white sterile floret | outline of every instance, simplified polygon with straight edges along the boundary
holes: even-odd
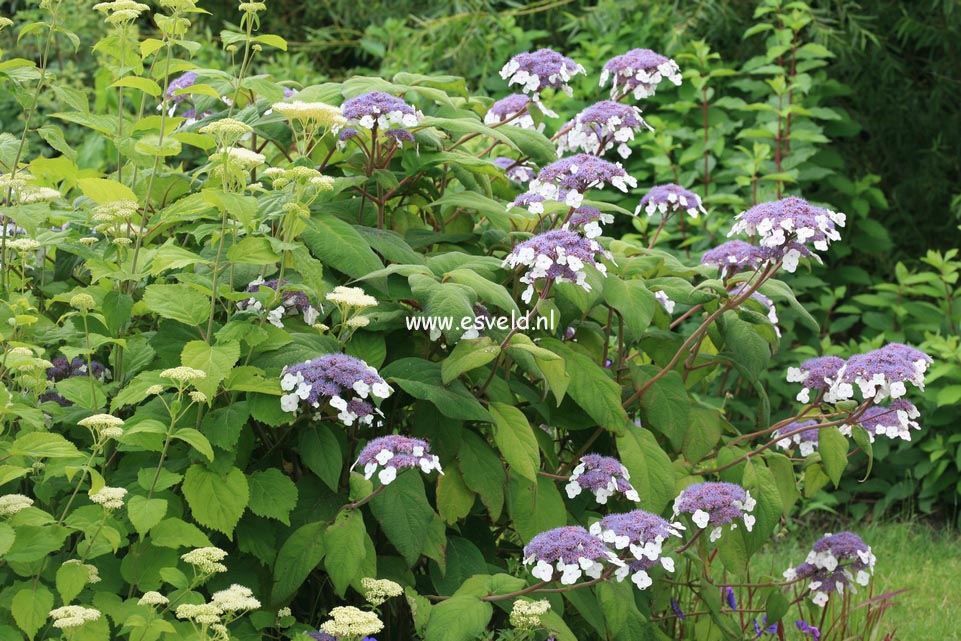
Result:
[[[655,298],[661,305],[669,315],[673,315],[676,306],[676,302],[670,298],[663,290],[655,291]]]

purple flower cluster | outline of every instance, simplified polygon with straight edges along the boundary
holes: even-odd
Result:
[[[484,118],[484,123],[490,125],[501,123],[510,120],[508,124],[525,129],[536,129],[535,122],[529,112],[530,98],[523,94],[511,94],[495,102],[489,109]]]
[[[636,510],[628,513],[609,515],[591,525],[590,532],[619,551],[628,548],[634,559],[627,565],[618,568],[615,573],[617,580],[623,580],[629,573],[639,589],[646,589],[654,582],[646,571],[659,562],[667,571],[674,572],[674,558],[662,556],[663,544],[671,536],[681,537],[679,530],[684,527],[677,523],[671,523],[657,515],[641,510]]]
[[[342,115],[347,121],[349,126],[371,130],[377,127],[382,131],[386,131],[394,127],[410,127],[415,126],[420,122],[422,115],[402,99],[387,93],[374,91],[359,95],[344,102],[341,108]]]
[[[684,211],[692,218],[697,218],[700,213],[705,213],[700,197],[693,192],[673,183],[669,183],[652,187],[641,200],[634,214],[638,214],[643,210],[649,217],[658,211],[665,217],[679,211]]]
[[[180,103],[186,99],[188,95],[175,95],[176,91],[193,86],[196,82],[198,76],[195,72],[189,71],[169,82],[165,97],[169,100],[171,100],[175,103]]]
[[[596,454],[589,454],[582,457],[578,465],[573,469],[572,474],[566,487],[566,491],[569,498],[574,498],[586,489],[594,494],[596,501],[600,504],[606,504],[609,497],[616,493],[622,493],[628,500],[639,502],[640,498],[635,488],[631,485],[629,472],[616,458],[603,456]]]
[[[508,85],[518,84],[524,94],[531,94],[534,102],[549,116],[557,116],[552,112],[541,106],[539,94],[547,88],[563,91],[569,96],[574,92],[568,83],[575,74],[586,74],[584,67],[573,60],[553,50],[545,48],[532,52],[527,52],[516,55],[501,69],[500,76],[508,81]]]
[[[565,585],[572,585],[584,574],[591,578],[599,578],[606,562],[621,566],[623,564],[601,539],[589,533],[585,528],[578,526],[564,526],[537,534],[524,548],[524,565],[535,564],[531,572],[535,577],[545,581],[551,581],[556,571],[561,573],[560,582]]]
[[[849,358],[839,371],[830,391],[835,399],[848,399],[854,397],[853,388],[856,384],[864,400],[873,399],[876,403],[886,398],[897,399],[906,394],[906,383],[910,382],[923,392],[925,373],[932,360],[930,356],[914,348],[898,343],[889,343],[881,348]]]
[[[720,270],[722,279],[726,279],[736,273],[756,269],[765,261],[765,253],[763,249],[741,240],[730,240],[704,253],[701,258],[701,264],[715,266]]]
[[[544,202],[549,200],[542,195],[526,192],[516,197],[514,201],[506,207],[509,210],[515,207],[527,208],[529,212],[535,214],[544,214]],[[559,201],[565,200],[568,193],[566,190],[560,190],[556,196]]]
[[[904,398],[895,400],[888,406],[872,406],[867,408],[861,416],[858,421],[867,431],[872,442],[878,436],[884,436],[891,439],[899,438],[906,441],[911,441],[911,429],[919,430],[920,426],[915,419],[919,417],[920,413],[915,405]],[[840,427],[840,431],[846,435],[850,435],[851,428],[849,424]]]
[[[76,357],[70,360],[63,357],[56,357],[51,362],[51,367],[47,368],[46,373],[47,378],[52,384],[66,379],[81,376],[85,377],[89,375],[101,382],[111,378],[111,371],[98,361],[92,359],[88,367],[87,361],[80,357]],[[52,401],[64,408],[73,404],[55,390],[50,390],[40,395],[40,402]]]
[[[716,541],[721,535],[723,525],[730,524],[732,530],[737,527],[734,519],[741,519],[747,531],[751,531],[756,519],[750,513],[757,503],[747,490],[736,484],[719,482],[707,482],[687,486],[674,501],[673,513],[675,517],[683,513],[690,514],[695,525],[702,529],[713,527],[709,540]]]
[[[815,543],[805,562],[784,572],[784,578],[790,581],[811,579],[808,587],[814,594],[812,601],[821,608],[825,606],[831,594],[836,593],[840,595],[847,586],[854,590],[854,584],[867,586],[876,561],[875,555],[859,536],[850,532],[843,532],[836,534],[827,534]]]
[[[369,480],[379,468],[383,468],[378,473],[378,480],[384,485],[391,483],[396,478],[398,470],[418,467],[425,474],[435,470],[443,474],[439,459],[436,455],[430,454],[430,446],[426,441],[399,435],[390,435],[372,440],[362,450],[357,460],[351,468],[361,464],[364,468],[364,477]]]
[[[509,179],[521,183],[527,183],[534,179],[536,175],[536,170],[528,163],[523,163],[515,159],[507,157],[498,157],[493,160],[493,164],[505,171],[505,176]]]
[[[538,235],[517,245],[503,261],[503,265],[513,268],[522,265],[530,268],[519,280],[529,286],[522,295],[523,302],[530,303],[534,292],[534,283],[540,279],[546,279],[552,282],[572,282],[590,292],[590,285],[586,281],[585,265],[593,265],[600,272],[606,275],[606,266],[596,260],[597,253],[609,259],[611,255],[595,241],[574,232],[565,230],[553,230]]]
[[[540,195],[546,199],[565,203],[573,208],[581,206],[584,193],[591,188],[601,188],[607,183],[626,193],[629,187],[637,187],[637,181],[625,171],[622,166],[588,154],[577,154],[556,161],[543,168],[535,180],[530,183],[529,192]]]
[[[398,145],[402,145],[404,143],[412,143],[416,142],[414,135],[409,130],[398,128],[393,128],[384,132],[384,135],[387,140],[391,141]]]
[[[323,401],[339,412],[337,418],[349,426],[356,421],[370,426],[373,422],[375,413],[382,415],[367,399],[370,395],[382,399],[387,398],[394,391],[379,375],[375,369],[359,359],[344,354],[327,354],[312,360],[283,368],[281,376],[281,389],[287,393],[281,396],[281,408],[287,412],[296,412],[299,405],[303,404],[312,408],[320,408]]]
[[[281,299],[279,305],[267,313],[267,320],[276,327],[283,328],[283,317],[302,313],[304,322],[308,325],[312,325],[317,321],[319,314],[318,310],[311,305],[309,298],[305,293],[285,288],[288,282],[274,279],[266,281],[258,279],[249,284],[246,290],[249,293],[257,293],[264,289],[280,291]],[[255,297],[238,302],[237,307],[241,310],[252,310],[259,312],[264,311],[264,304]]]
[[[799,450],[800,456],[807,457],[817,449],[819,436],[819,430],[815,429],[809,429],[799,432],[798,430],[818,424],[818,421],[809,418],[808,420],[796,421],[790,423],[772,434],[772,439],[778,439],[776,443],[777,447],[786,450],[792,449],[796,446]],[[786,435],[792,432],[798,432],[787,436],[781,437],[782,434]]]
[[[808,246],[809,242],[817,251],[826,251],[831,241],[840,240],[840,235],[837,228],[845,225],[845,215],[811,205],[802,198],[791,196],[776,201],[759,204],[739,214],[729,235],[737,233],[757,234],[760,239],[760,247],[771,250],[771,258],[783,261],[784,268],[789,272],[794,272],[801,257],[812,256],[820,260]]]
[[[582,205],[573,212],[562,228],[566,230],[579,230],[585,236],[590,239],[599,237],[602,233],[602,224],[608,224],[613,223],[614,217],[609,214],[603,213],[595,207],[587,205]]]
[[[619,155],[624,158],[631,156],[631,150],[627,143],[633,140],[636,132],[643,129],[654,130],[643,120],[640,110],[636,107],[606,100],[585,108],[565,127],[567,131],[557,141],[558,156],[570,152],[582,151],[599,157],[616,145]]]
[[[632,94],[637,101],[655,94],[657,86],[665,79],[679,87],[682,80],[678,65],[672,60],[651,50],[638,48],[612,58],[604,65],[599,83],[602,88],[607,83],[608,79],[612,79],[611,98],[615,100],[624,95]]]
[[[824,356],[810,359],[804,362],[798,367],[789,367],[787,373],[787,382],[802,382],[803,388],[796,398],[799,402],[809,403],[811,391],[827,393],[832,387],[841,369],[845,364],[844,360],[835,356]]]

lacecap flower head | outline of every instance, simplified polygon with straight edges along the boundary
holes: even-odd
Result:
[[[378,478],[382,484],[387,485],[395,479],[399,470],[411,468],[419,468],[426,474],[434,470],[443,473],[438,456],[430,454],[430,447],[427,441],[400,435],[389,435],[372,440],[364,448],[352,467],[363,466],[365,478],[370,479],[379,468]]]
[[[673,512],[675,517],[683,513],[689,514],[695,525],[701,529],[712,528],[710,540],[715,542],[721,535],[723,526],[729,524],[732,530],[737,527],[735,520],[741,520],[748,532],[752,531],[756,518],[749,513],[754,509],[756,502],[749,492],[737,484],[718,482],[707,482],[689,486],[682,491],[675,501]]]
[[[892,439],[899,438],[906,441],[912,441],[911,430],[920,430],[920,426],[915,419],[920,416],[920,412],[914,404],[904,398],[899,398],[890,403],[888,407],[875,405],[868,407],[857,421],[868,433],[872,443],[878,435]],[[851,425],[844,425],[839,428],[844,435],[850,435]]]
[[[375,91],[359,95],[344,102],[340,111],[350,127],[359,127],[370,130],[376,127],[383,132],[396,127],[412,127],[417,125],[423,116],[412,106],[402,99],[387,93]]]
[[[679,530],[684,529],[679,523],[671,523],[657,515],[641,510],[635,510],[629,513],[609,515],[591,525],[590,533],[601,538],[605,542],[620,550],[628,549],[633,558],[633,562],[618,568],[615,572],[616,579],[623,580],[629,573],[639,589],[647,589],[653,582],[647,571],[658,562],[668,571],[674,572],[674,558],[662,556],[663,544],[670,536],[681,537]]]
[[[250,293],[257,293],[264,289],[280,291],[281,297],[277,305],[267,312],[267,320],[276,327],[281,328],[285,327],[282,320],[285,316],[301,314],[306,325],[313,325],[319,316],[318,310],[313,307],[308,296],[303,292],[287,288],[286,281],[256,279],[249,284],[246,291]],[[237,307],[241,310],[253,310],[259,312],[264,311],[264,304],[255,297],[238,302]]]
[[[505,157],[498,157],[492,160],[494,165],[504,170],[505,176],[510,180],[521,183],[528,183],[536,177],[536,169],[528,163],[519,161],[513,158]]]
[[[357,358],[341,354],[327,354],[303,363],[285,367],[281,375],[281,389],[287,393],[281,396],[281,406],[284,411],[296,412],[299,405],[319,409],[324,402],[339,412],[337,418],[349,426],[356,421],[369,425],[373,424],[375,414],[381,414],[367,399],[371,396],[382,399],[386,398],[394,391],[380,376],[374,368]]]
[[[692,218],[697,218],[700,213],[706,213],[702,205],[700,197],[691,191],[673,183],[669,183],[652,187],[641,200],[634,214],[638,214],[643,210],[649,217],[658,211],[664,216],[669,216],[675,212],[685,212]]]
[[[593,188],[602,188],[608,184],[626,193],[629,187],[637,187],[637,181],[624,170],[622,166],[588,154],[577,154],[551,163],[542,169],[535,180],[530,183],[528,192],[542,196],[546,199],[563,202],[572,207],[578,207],[582,204],[584,193]],[[561,191],[565,194],[562,198]]]
[[[582,111],[565,127],[566,131],[557,141],[558,156],[565,153],[579,151],[598,156],[615,147],[622,158],[628,158],[631,154],[631,150],[627,143],[633,140],[636,132],[645,129],[654,131],[644,120],[638,107],[605,100],[590,106]]]
[[[589,533],[585,528],[578,526],[564,526],[537,534],[524,548],[524,565],[535,565],[531,570],[532,575],[544,581],[552,581],[556,571],[561,573],[560,582],[565,585],[572,585],[585,574],[589,577],[595,579],[600,577],[606,563],[622,566],[623,562],[605,545],[601,539]]]
[[[518,84],[524,94],[531,94],[534,102],[548,115],[556,117],[556,114],[544,108],[540,102],[540,93],[549,88],[562,91],[570,97],[574,92],[568,83],[576,74],[587,74],[583,66],[557,52],[547,48],[535,51],[517,54],[500,71],[501,78],[507,79],[509,85]]]
[[[522,295],[524,301],[530,304],[534,291],[534,283],[540,279],[546,279],[552,282],[572,282],[590,292],[590,285],[586,281],[585,265],[593,265],[601,274],[606,274],[606,267],[595,258],[598,254],[610,259],[610,254],[595,241],[574,232],[565,230],[553,230],[538,235],[517,245],[504,260],[503,265],[515,268],[520,265],[527,266],[528,270],[519,280],[529,286]]]
[[[530,98],[523,94],[511,94],[491,104],[483,120],[485,124],[491,125],[509,121],[507,124],[525,129],[535,129],[536,125],[528,109],[531,102]]]
[[[803,580],[810,580],[808,587],[813,593],[812,601],[820,607],[824,607],[832,594],[842,595],[845,588],[849,587],[854,591],[854,584],[867,586],[874,569],[876,558],[871,549],[858,535],[850,532],[842,532],[835,534],[827,534],[815,543],[805,562],[784,572],[784,576],[788,581]]]
[[[784,268],[789,272],[795,272],[800,257],[809,256],[821,261],[811,250],[826,251],[832,241],[840,240],[840,234],[836,229],[844,226],[846,218],[844,214],[817,207],[798,197],[790,196],[776,201],[759,204],[739,214],[729,235],[744,233],[758,236],[760,246],[769,249],[774,260],[782,260]]]
[[[638,48],[612,58],[603,67],[599,84],[602,88],[611,78],[611,98],[615,100],[624,95],[632,94],[637,101],[654,95],[658,85],[666,79],[678,87],[682,81],[681,72],[674,61],[651,50]]]
[[[835,356],[823,356],[813,358],[803,362],[799,367],[789,367],[787,373],[787,382],[800,382],[804,386],[795,399],[801,402],[806,403],[810,402],[810,391],[823,392],[828,392],[834,384],[840,371],[845,364],[844,360]]]
[[[736,273],[753,270],[759,267],[766,259],[764,250],[741,240],[731,240],[721,244],[714,248],[705,252],[701,258],[701,264],[714,266],[720,270],[721,277],[725,279]]]
[[[806,457],[813,453],[818,447],[819,429],[802,429],[819,423],[813,419],[799,421],[793,421],[782,428],[773,432],[772,438],[777,439],[776,446],[783,450],[798,449],[800,456]]]
[[[603,231],[601,225],[613,223],[614,220],[613,215],[601,212],[598,208],[587,205],[582,205],[573,212],[567,221],[561,228],[565,230],[577,230],[585,236],[590,239],[596,238],[602,235]]]
[[[853,397],[853,387],[857,386],[864,400],[871,400],[878,402],[886,398],[897,399],[907,394],[906,383],[911,383],[923,392],[926,370],[932,361],[931,357],[917,349],[898,343],[890,343],[880,348],[864,354],[860,354],[850,357],[840,370],[830,390],[832,397],[839,399],[848,399]]]
[[[574,498],[585,489],[594,494],[596,501],[600,504],[606,504],[609,497],[617,493],[623,494],[628,500],[639,502],[640,498],[635,488],[631,485],[629,472],[617,459],[596,454],[589,454],[582,457],[579,463],[573,470],[566,488],[568,498]]]

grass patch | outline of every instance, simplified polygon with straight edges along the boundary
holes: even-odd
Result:
[[[887,611],[883,624],[884,633],[893,631],[898,641],[936,640],[941,641],[961,641],[961,625],[956,615],[961,599],[961,534],[956,529],[936,530],[925,524],[908,522],[875,524],[847,527],[863,538],[877,556],[875,575],[871,586],[875,595],[903,589],[908,591],[895,597],[893,606]],[[773,544],[754,557],[752,571],[766,572],[778,576],[788,567],[802,562],[814,541],[822,535],[822,530],[803,530],[783,541]]]

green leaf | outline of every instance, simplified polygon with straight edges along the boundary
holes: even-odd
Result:
[[[504,459],[516,473],[534,483],[537,478],[537,471],[540,466],[540,455],[536,438],[525,415],[515,407],[501,403],[490,403],[489,410],[494,419],[493,438]]]
[[[114,88],[125,87],[135,88],[153,97],[157,97],[163,92],[158,83],[148,78],[135,76],[126,76],[114,82],[109,86]]]
[[[16,533],[13,527],[4,522],[0,522],[0,559],[2,559],[5,554],[13,545],[16,539]]]
[[[202,465],[194,464],[187,469],[182,486],[183,493],[196,521],[202,525],[219,531],[231,537],[234,529],[247,506],[249,498],[248,482],[242,471],[234,467],[226,474],[219,474]]]
[[[848,463],[847,455],[849,447],[848,441],[840,432],[838,428],[833,426],[818,429],[818,451],[820,452],[825,471],[836,488]]]
[[[873,467],[873,446],[870,435],[862,425],[854,425],[852,428],[852,438],[857,446],[861,448],[868,457],[867,468],[864,474],[862,481],[867,479],[870,475]]]
[[[667,436],[675,447],[681,447],[686,432],[689,428],[691,404],[682,376],[677,371],[670,371],[648,388],[640,399],[640,404],[643,414],[643,424]]]
[[[197,527],[178,518],[169,518],[161,521],[150,530],[150,541],[153,545],[177,549],[186,547],[190,548],[207,547],[212,545],[208,537]]]
[[[136,202],[138,199],[135,193],[127,186],[114,180],[99,178],[80,178],[77,183],[83,194],[98,204],[122,200],[128,200]]]
[[[283,38],[277,35],[269,34],[263,34],[253,38],[253,42],[264,44],[279,49],[283,51],[287,51],[287,41]]]
[[[143,496],[133,496],[127,502],[127,510],[129,519],[138,533],[142,535],[145,534],[161,521],[167,513],[168,503],[166,499],[154,498],[149,499]]]
[[[504,504],[505,472],[502,461],[485,440],[472,431],[463,430],[458,457],[465,484],[469,489],[478,494],[494,521],[498,520]]]
[[[746,532],[742,526],[732,530],[725,529],[717,544],[719,557],[727,571],[739,577],[744,576],[747,570],[750,557],[745,539]]]
[[[571,376],[566,393],[602,427],[617,434],[622,433],[629,421],[626,413],[621,405],[621,388],[607,373],[603,366],[555,339],[543,339],[540,346],[561,355],[564,359],[567,373]]]
[[[33,432],[19,437],[13,442],[8,453],[12,456],[24,456],[37,459],[42,458],[66,458],[81,457],[80,453],[75,445],[59,434],[50,432]]]
[[[196,327],[208,319],[210,310],[210,301],[208,297],[189,286],[181,284],[153,284],[146,287],[143,300],[150,311],[163,317]]]
[[[452,524],[466,517],[470,512],[475,500],[475,495],[467,486],[459,469],[448,465],[443,475],[438,478],[436,501],[439,514],[448,524]]]
[[[387,538],[406,560],[409,566],[413,566],[423,551],[426,540],[424,535],[434,518],[434,512],[427,500],[421,473],[416,469],[397,476],[385,491],[380,493],[370,501],[370,510],[381,525]]]
[[[786,597],[779,591],[775,590],[770,593],[767,599],[765,609],[766,607],[767,623],[773,623],[779,621],[787,614],[790,608],[790,604]]]
[[[285,603],[294,595],[311,573],[323,560],[325,552],[325,532],[327,528],[327,522],[313,522],[301,526],[290,535],[280,548],[273,569],[273,584],[271,590],[271,603],[276,606]]]
[[[353,278],[361,278],[369,273],[384,268],[383,264],[360,233],[351,225],[329,214],[323,214],[312,217],[302,236],[312,254],[325,264]]]
[[[475,596],[462,595],[452,597],[433,606],[426,630],[425,641],[475,641],[481,637],[486,629],[493,612],[492,606],[488,603]]]
[[[435,405],[442,414],[450,418],[488,422],[492,422],[492,418],[465,386],[458,381],[444,387],[440,365],[420,358],[411,358],[396,359],[380,371],[381,377],[397,384],[406,392],[415,398],[428,401]]]
[[[615,275],[611,275],[605,281],[604,296],[606,303],[623,317],[625,330],[624,335],[625,341],[629,343],[638,340],[651,323],[656,307],[656,300],[653,294],[638,280],[625,281]]]
[[[214,454],[212,446],[206,437],[200,432],[193,428],[179,428],[172,434],[172,438],[180,440],[187,443],[196,450],[205,456],[211,463],[214,459]]]
[[[4,556],[4,561],[11,563],[33,563],[42,559],[52,552],[60,550],[64,541],[70,532],[67,528],[58,526],[21,525],[16,528],[17,536],[11,547]]]
[[[184,347],[181,354],[181,361],[182,365],[202,370],[207,374],[206,378],[194,381],[194,386],[208,397],[212,400],[218,389],[220,382],[224,380],[231,369],[239,360],[240,352],[240,346],[238,342],[232,341],[211,346],[202,340],[188,342]]]
[[[674,487],[675,471],[670,459],[657,443],[652,433],[641,427],[631,426],[624,435],[617,437],[617,448],[622,462],[631,474],[631,482],[640,495],[642,508],[659,514],[674,497]]]
[[[289,526],[289,514],[296,507],[298,496],[298,490],[293,481],[280,470],[276,468],[269,469],[253,473],[248,478],[249,491],[250,495],[249,508],[253,513],[263,517],[275,519]]]
[[[457,343],[451,353],[441,364],[442,381],[446,385],[457,378],[463,373],[483,366],[497,358],[501,351],[499,345],[495,344],[489,337],[485,336],[474,340],[463,340]]]
[[[70,603],[84,588],[87,584],[89,577],[89,570],[84,564],[75,562],[71,563],[63,563],[57,570],[55,580],[56,587],[63,603]]]
[[[515,529],[523,541],[529,541],[536,535],[547,530],[565,525],[567,521],[567,511],[555,481],[543,476],[538,476],[536,482],[532,483],[515,475],[511,476],[510,493],[510,513]]]
[[[343,464],[343,457],[339,443],[328,425],[324,423],[316,423],[302,427],[297,451],[304,464],[315,474],[333,491],[337,491]]]
[[[456,283],[468,286],[473,289],[481,300],[494,305],[506,312],[511,312],[520,317],[520,311],[515,301],[506,288],[498,283],[491,282],[473,270],[467,269],[456,269],[445,274],[444,278]]]
[[[32,588],[23,588],[14,596],[10,607],[12,615],[18,626],[28,637],[32,641],[40,629],[46,622],[54,603],[54,597],[50,590],[40,583]]]
[[[280,257],[271,247],[269,240],[264,237],[249,236],[242,239],[227,250],[227,257],[232,263],[239,264],[262,265],[272,265],[279,261]]]
[[[336,593],[343,599],[347,586],[356,579],[360,579],[357,575],[366,557],[365,539],[367,535],[362,514],[359,510],[344,510],[339,513],[334,522],[325,530],[324,541],[326,550],[325,567],[333,584]]]

